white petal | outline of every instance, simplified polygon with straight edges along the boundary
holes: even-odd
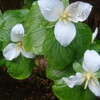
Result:
[[[21,52],[24,57],[29,58],[34,58],[35,56],[36,55],[32,52],[27,52],[24,50],[21,51]]]
[[[92,50],[87,50],[84,55],[83,68],[85,71],[90,72],[88,71],[93,72],[95,72],[99,70],[100,66],[100,57],[98,53],[96,51]]]
[[[3,55],[5,58],[5,59],[10,61],[19,56],[20,52],[20,49],[16,48],[15,44],[13,43],[8,44],[6,47],[5,47],[3,51]]]
[[[99,84],[99,81],[96,80],[94,78],[93,81],[89,81],[88,86],[90,90],[91,90],[96,96],[100,96],[100,84]],[[94,82],[93,82],[94,81]]]
[[[83,76],[82,78],[82,73],[76,73],[76,75],[74,76],[70,76],[69,78],[65,78],[65,76],[63,79],[67,85],[71,88],[72,88],[76,85],[80,85],[84,82],[85,78]]]
[[[60,44],[65,47],[71,43],[74,38],[76,34],[76,29],[73,23],[68,21],[67,22],[65,25],[62,21],[58,21],[55,26],[54,32],[55,36],[55,37]]]
[[[78,1],[73,3],[72,3],[66,8],[66,12],[70,14],[71,14],[71,18],[73,22],[83,21],[86,20],[90,13],[92,9],[92,5],[90,5],[90,4]]]
[[[62,2],[63,1],[57,0],[38,0],[38,3],[42,14],[47,20],[53,22],[51,21],[55,21],[58,20],[58,19],[63,11],[64,11],[64,6]]]
[[[17,24],[12,28],[11,33],[11,40],[14,42],[18,42],[23,40],[24,34],[24,28],[22,24]]]
[[[93,34],[92,35],[92,42],[93,44],[94,40],[96,37],[98,33],[98,28],[97,26]]]

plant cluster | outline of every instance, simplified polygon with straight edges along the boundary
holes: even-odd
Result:
[[[6,11],[3,15],[1,12],[0,17],[0,66],[5,66],[7,69],[8,74],[12,77],[16,79],[24,79],[29,77],[32,73],[35,64],[34,63],[34,58],[38,55],[44,55],[47,61],[46,74],[46,76],[50,79],[54,81],[54,84],[52,88],[55,95],[61,100],[94,100],[96,96],[100,96],[100,85],[99,81],[100,75],[100,55],[99,57],[100,49],[100,41],[95,39],[96,36],[98,32],[98,28],[97,27],[94,33],[93,33],[88,25],[82,22],[87,19],[91,12],[93,6],[87,3],[78,1],[70,4],[68,0],[45,0],[31,1],[25,0],[26,5],[25,5],[23,9],[17,10],[12,10]],[[30,6],[33,1],[33,3],[31,7]]]

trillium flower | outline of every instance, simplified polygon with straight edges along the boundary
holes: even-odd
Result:
[[[92,7],[90,4],[78,1],[79,2],[75,2],[69,5],[68,7],[64,8],[64,3],[63,5],[62,1],[58,0],[38,0],[38,4],[41,12],[45,19],[46,19],[51,22],[57,21],[56,25],[55,26],[54,32],[56,40],[63,46],[65,47],[71,43],[74,38],[76,34],[76,29],[73,23],[71,22],[75,22],[76,23],[80,21],[81,22],[85,20],[86,20],[89,15],[91,11]]]
[[[34,58],[35,56],[36,55],[32,52],[26,52],[23,45],[24,30],[24,29],[22,24],[17,24],[12,28],[11,33],[11,40],[16,43],[11,43],[6,46],[3,51],[3,55],[5,58],[5,59],[10,61],[19,56],[20,54],[20,53],[27,58]]]
[[[88,85],[88,87],[96,96],[100,96],[100,84],[98,80],[97,75],[98,72],[97,71],[99,70],[100,66],[100,57],[98,53],[95,51],[93,50],[89,51],[91,50],[87,50],[84,55],[84,58],[82,66],[83,68],[83,72],[77,72],[76,75],[71,76],[68,78],[63,77],[63,79],[67,85],[71,88],[72,88],[77,85],[80,85],[85,82],[84,90],[85,89],[87,88]]]
[[[93,34],[92,35],[92,41],[91,42],[93,43],[98,33],[98,28],[97,26]]]

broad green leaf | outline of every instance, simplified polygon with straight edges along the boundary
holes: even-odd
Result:
[[[88,89],[86,89],[85,94],[85,100],[96,100],[96,96]]]
[[[95,73],[96,78],[100,78],[100,70]]]
[[[58,69],[63,69],[69,64],[70,64],[73,59],[73,54],[74,50],[72,49],[71,48],[69,44],[69,46],[65,48],[66,47],[61,46],[55,38],[54,33],[53,34],[54,29],[49,29],[47,33],[46,34],[46,38],[44,42],[43,53],[47,59],[48,63],[49,61],[50,66],[51,66]]]
[[[1,28],[0,26],[0,50],[3,50],[6,46],[7,44],[11,43],[10,36],[10,31],[12,30],[8,29],[4,29],[6,28],[4,27]]]
[[[100,40],[96,40],[93,44],[92,42],[90,49],[92,50],[94,50],[97,51],[100,55]]]
[[[90,48],[91,44],[92,34],[92,32],[90,28],[87,24],[81,23],[77,23],[75,24],[77,33],[74,41],[73,40],[75,51],[75,55],[74,55],[76,59],[81,59],[83,56],[86,50]]]
[[[29,10],[27,9],[23,9],[19,10],[10,10],[6,11],[3,15],[4,26],[7,28],[11,29],[15,24],[19,23],[23,23],[27,14],[29,13]]]
[[[49,23],[44,27],[48,29],[54,27],[56,23],[57,22],[52,22],[50,23]]]
[[[60,70],[55,68],[51,66],[49,66],[49,63],[46,70],[46,74],[49,79],[56,80],[66,76],[67,77],[70,75],[74,74],[75,72],[72,67],[73,66],[69,65],[70,66]]]
[[[92,33],[89,27],[88,26],[88,25],[82,23],[78,23],[76,24],[75,24],[77,32],[75,39],[71,42],[71,44],[66,47],[61,46],[55,38],[54,33],[54,29],[52,28],[48,29],[48,32],[46,34],[46,38],[43,45],[43,53],[47,59],[48,63],[49,61],[50,66],[52,66],[54,68],[60,69],[64,69],[66,67],[75,60],[78,60],[82,58],[84,54],[85,51],[89,48],[91,43]]]
[[[28,59],[22,56],[19,56],[19,57],[11,62],[7,61],[6,62],[7,71],[9,75],[16,79],[24,79],[29,77],[32,73],[34,65],[34,60],[32,59]]]
[[[25,21],[25,31],[26,35],[24,41],[25,47],[27,51],[32,51],[37,54],[41,54],[42,53],[42,49],[43,43],[45,39],[46,32],[48,31],[48,28],[44,28],[48,25],[49,22],[45,19],[43,17],[39,9],[37,2],[34,2],[31,9],[30,10],[30,11]]]
[[[84,71],[81,64],[77,62],[75,62],[74,64],[73,62],[73,67],[76,72],[83,72]]]
[[[53,87],[53,91],[55,95],[60,99],[58,100],[95,100],[94,95],[87,89],[88,90],[84,90],[84,87],[80,86],[76,86],[73,88],[69,88],[62,79],[55,81],[55,83]]]

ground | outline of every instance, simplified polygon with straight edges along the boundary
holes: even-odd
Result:
[[[58,100],[54,95],[52,92],[51,85],[52,87],[53,82],[45,77],[45,78],[38,77],[34,77],[34,75],[31,75],[28,79],[22,80],[16,80],[10,77],[7,73],[5,68],[4,67],[2,68],[1,66],[0,71],[0,100]]]

